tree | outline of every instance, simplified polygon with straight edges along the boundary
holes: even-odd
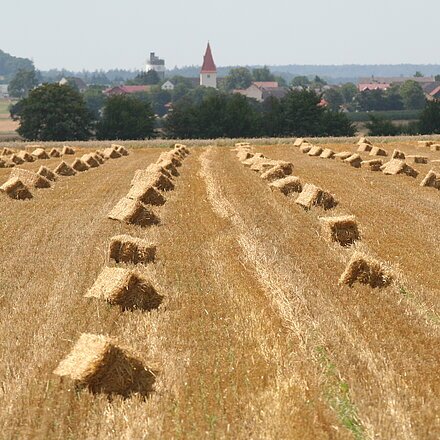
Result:
[[[90,86],[84,91],[83,96],[87,107],[93,116],[96,121],[100,118],[102,109],[104,105],[106,98],[103,91],[106,87],[99,85]]]
[[[28,140],[51,141],[87,140],[91,137],[92,121],[92,116],[88,109],[83,99],[82,95],[67,85],[61,86],[57,84],[44,84],[30,92],[28,97],[21,100],[18,104],[11,109],[11,114],[15,119],[20,121],[20,125],[17,131],[24,138]]]
[[[225,77],[223,85],[226,91],[230,91],[234,89],[246,89],[251,85],[252,81],[252,75],[248,68],[242,67],[237,67],[239,68],[234,68],[230,70],[229,74]]]
[[[275,77],[271,72],[267,66],[262,67],[264,68],[256,68],[252,70],[252,77],[253,81],[261,82],[270,81],[275,81]]]
[[[28,59],[15,57],[1,50],[0,51],[0,76],[4,76],[8,79],[12,78],[19,70],[23,70],[30,71],[34,69],[34,66],[32,61]]]
[[[18,71],[10,82],[8,88],[8,92],[10,96],[18,98],[22,98],[27,96],[30,90],[31,90],[39,84],[39,74],[33,69],[25,70],[27,69],[20,69]]]
[[[406,109],[411,110],[422,109],[425,104],[425,96],[422,88],[417,82],[412,80],[407,80],[400,88],[400,93],[402,97],[404,105]]]
[[[398,127],[394,125],[391,121],[374,115],[369,115],[369,122],[365,124],[368,131],[368,135],[373,136],[396,136],[399,131]]]
[[[130,80],[125,83],[128,85],[155,85],[160,83],[160,78],[158,74],[155,70],[150,70],[147,72],[142,72],[137,75],[133,80]]]
[[[310,85],[310,81],[307,76],[297,76],[292,79],[291,84],[292,87],[299,87],[306,88]]]
[[[358,90],[355,84],[351,83],[346,83],[341,86],[340,90],[345,104],[349,104],[353,102],[354,99],[358,92]]]
[[[440,101],[427,101],[425,107],[420,116],[419,125],[419,129],[421,134],[436,134],[440,133]]]
[[[416,74],[415,72],[414,77],[419,78],[424,77],[424,76],[420,71],[416,71]]]
[[[434,78],[436,82],[440,82],[440,74],[436,75],[435,76]]]
[[[155,118],[149,101],[142,102],[139,98],[122,95],[118,95],[107,98],[103,111],[103,117],[98,125],[97,138],[104,140],[118,139],[125,140],[139,140],[154,137],[154,130]]]
[[[262,104],[262,112],[261,119],[262,133],[264,136],[275,137],[282,135],[283,123],[283,114],[282,105],[279,99],[272,96],[265,100]]]
[[[344,137],[348,137],[355,136],[356,132],[356,129],[352,121],[349,120],[345,113],[326,110],[323,112],[321,124],[322,130],[321,136]]]
[[[226,136],[231,138],[246,137],[256,137],[260,135],[260,116],[257,110],[257,103],[239,94],[233,94],[228,96],[227,95],[224,119],[224,132]],[[252,105],[253,102],[256,105]]]
[[[334,111],[339,111],[340,107],[344,103],[344,99],[340,89],[332,88],[328,90],[327,90],[324,95],[325,100],[328,102],[329,106],[330,109]]]

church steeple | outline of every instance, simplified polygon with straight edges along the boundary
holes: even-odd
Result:
[[[217,71],[212,54],[212,53],[209,41],[207,47],[204,57],[203,63],[200,74],[200,84],[201,86],[217,88]]]

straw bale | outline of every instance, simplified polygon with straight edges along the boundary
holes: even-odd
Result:
[[[408,163],[415,164],[426,164],[428,163],[428,159],[426,156],[416,155],[408,155],[406,156],[406,160]]]
[[[76,175],[76,171],[69,165],[65,162],[63,161],[55,168],[54,173],[61,176],[72,176]]]
[[[307,143],[303,143],[299,148],[302,153],[304,154],[309,153],[309,152],[312,148],[312,145],[311,145]]]
[[[440,144],[434,144],[430,146],[430,150],[436,152],[436,151],[440,151]]]
[[[359,146],[358,147],[357,151],[360,152],[370,152],[372,148],[372,145],[368,143],[361,143],[357,145]]]
[[[98,152],[93,152],[95,153],[90,153],[93,158],[100,164],[104,164],[104,163],[106,159],[105,159],[100,155],[96,153]]]
[[[170,169],[175,171],[177,174],[177,176],[175,176],[172,172],[168,170],[161,164],[150,164],[145,170],[146,173],[150,174],[154,174],[158,172],[162,174],[166,177],[171,180],[179,175],[178,171],[177,170],[172,164],[173,163],[169,162],[167,163],[171,163],[171,165]]]
[[[336,153],[334,156],[335,158],[340,160],[344,160],[348,158],[353,154],[352,152],[344,151],[345,152]]]
[[[117,395],[127,398],[133,394],[137,394],[145,398],[152,392],[155,379],[155,374],[141,363],[137,358],[133,357],[124,349],[116,345],[116,341],[106,336],[83,333],[78,340],[69,354],[62,360],[54,371],[54,374],[72,380],[77,389],[87,389],[94,394]]]
[[[119,263],[145,264],[153,262],[156,257],[156,246],[145,240],[129,236],[130,235],[119,235],[111,238],[109,249],[109,257]]]
[[[75,159],[71,166],[75,171],[79,172],[83,172],[88,170],[89,168],[89,166],[82,160],[78,158],[76,159]]]
[[[31,171],[23,169],[17,168],[11,171],[10,178],[15,177],[19,179],[24,184],[29,187],[38,188],[50,188],[51,184],[49,180],[41,175]]]
[[[2,192],[11,198],[19,200],[31,199],[33,196],[29,189],[21,180],[16,177],[12,177],[0,187],[0,192]]]
[[[304,184],[302,191],[298,197],[295,201],[295,203],[301,206],[305,209],[308,210],[315,206],[319,206],[325,209],[325,210],[333,208],[337,203],[334,198],[333,195],[316,186],[312,184]]]
[[[267,161],[269,159],[261,153],[255,153],[253,156],[241,162],[245,166],[250,167],[255,163],[259,161],[263,160]]]
[[[160,221],[156,214],[151,210],[146,208],[141,202],[124,197],[115,206],[108,215],[108,218],[130,224],[135,224],[141,226],[147,226],[159,224]]]
[[[171,180],[159,171],[149,171],[148,174],[145,174],[145,179],[143,182],[152,186],[162,191],[170,191],[174,190],[175,186]]]
[[[126,197],[130,199],[137,200],[145,204],[150,205],[160,206],[165,204],[166,200],[164,196],[150,183],[148,181],[145,183],[140,181],[133,185],[130,189]]]
[[[346,268],[339,280],[339,284],[341,285],[345,284],[351,287],[356,282],[368,285],[373,288],[383,287],[389,285],[393,279],[392,275],[388,269],[384,267],[382,263],[360,252],[355,252],[353,255]]]
[[[321,147],[317,146],[313,146],[307,153],[308,155],[313,157],[320,156],[323,151],[323,149]]]
[[[111,147],[115,149],[119,153],[123,156],[128,156],[129,153],[127,149],[123,146],[122,145],[112,144]]]
[[[5,168],[5,166],[6,162],[1,158],[0,159],[0,168]]]
[[[363,144],[372,145],[372,143],[369,139],[365,137],[361,137],[358,142],[358,146],[359,145]]]
[[[50,181],[55,181],[56,179],[56,175],[48,168],[44,166],[40,166],[39,170],[36,173],[44,177]]]
[[[85,295],[86,298],[97,298],[102,299],[113,305],[118,305],[124,310],[130,310],[137,309],[150,310],[156,308],[160,305],[162,298],[149,281],[130,270],[123,268],[105,267],[100,274],[94,284]]]
[[[46,151],[42,148],[36,148],[31,154],[38,159],[48,159],[50,158]]]
[[[182,164],[182,159],[174,154],[173,151],[169,151],[169,152],[162,153],[160,157],[161,159],[170,160],[176,168],[181,166]]]
[[[270,183],[269,185],[272,190],[276,190],[281,192],[287,196],[293,193],[300,193],[302,190],[302,185],[299,177],[293,176],[287,176],[287,177],[280,179]]]
[[[122,155],[114,148],[110,147],[103,150],[103,154],[104,158],[109,159],[116,159],[121,157]]]
[[[361,166],[362,159],[360,155],[356,153],[354,154],[353,154],[342,162],[347,163],[351,166],[356,168],[360,168]]]
[[[319,218],[321,226],[322,233],[325,239],[330,242],[336,242],[343,246],[347,246],[352,244],[356,241],[360,239],[360,236],[356,220],[354,216],[340,216],[336,217],[323,217]]]
[[[329,159],[333,159],[335,154],[335,152],[329,148],[325,148],[322,152],[320,156],[320,158]]]
[[[392,159],[392,160],[384,164],[381,168],[384,174],[389,175],[405,174],[411,177],[417,177],[419,173],[415,169],[410,166],[406,164],[404,160],[396,159]]]
[[[395,149],[392,154],[391,157],[391,159],[400,159],[404,160],[405,158],[405,153],[399,150]]]
[[[35,158],[30,154],[24,150],[20,150],[17,154],[18,157],[27,162],[31,162],[35,161]]]
[[[277,165],[278,161],[269,159],[264,159],[266,160],[260,160],[255,162],[250,168],[251,170],[259,173],[263,173]]]
[[[5,156],[9,155],[14,154],[14,150],[10,149],[11,148],[4,147],[0,155]]]
[[[244,151],[239,151],[236,155],[239,161],[243,161],[245,160],[253,157],[253,153],[252,153],[248,151],[242,150]]]
[[[260,177],[264,180],[271,182],[276,181],[274,180],[282,179],[287,176],[292,174],[294,167],[292,163],[283,161],[277,161],[278,163],[267,171],[263,172]]]
[[[383,165],[383,161],[380,159],[371,159],[373,160],[362,161],[361,163],[361,167],[369,169],[371,171],[380,171],[381,166]]]
[[[301,138],[297,138],[294,143],[293,146],[295,147],[299,147],[304,143],[306,142],[305,139]]]
[[[0,168],[13,168],[17,165],[9,160],[2,160],[2,166],[1,164]]]
[[[99,167],[100,164],[99,163],[92,154],[84,154],[81,158],[82,161],[86,163],[89,168],[92,168]]]
[[[429,147],[435,143],[436,142],[430,141],[418,141],[417,144],[418,147]]]
[[[12,154],[9,160],[17,165],[20,165],[24,163],[25,161],[17,155],[16,154]]]
[[[55,148],[52,148],[49,153],[49,156],[52,157],[61,157],[62,154],[59,149]]]
[[[439,189],[440,189],[440,173],[435,172],[434,170],[430,170],[426,176],[425,176],[420,185],[420,186],[425,187],[433,187]]]
[[[369,155],[372,156],[387,156],[388,154],[385,150],[379,147],[373,147],[370,152]]]
[[[68,146],[63,146],[62,150],[62,154],[65,155],[73,155],[75,154],[75,150],[72,147]]]
[[[171,160],[162,158],[155,163],[170,173],[172,176],[177,177],[180,175],[177,169]]]

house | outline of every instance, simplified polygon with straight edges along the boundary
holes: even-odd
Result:
[[[175,87],[173,83],[169,80],[167,80],[161,87],[161,89],[166,91],[170,91],[174,90]]]
[[[247,97],[255,99],[260,102],[264,101],[270,97],[275,97],[279,99],[283,98],[287,93],[288,89],[284,87],[279,87],[278,82],[274,82],[254,82],[246,89],[237,89],[233,90],[233,93],[237,93]]]
[[[203,64],[200,73],[200,86],[211,87],[217,89],[217,71],[216,66],[214,62],[209,41],[207,47],[204,57]]]
[[[435,82],[428,84],[423,85],[422,87],[425,94],[427,100],[440,100],[440,83],[439,81],[435,81]]]
[[[6,84],[0,84],[0,98],[8,98],[9,96],[8,89],[8,85]]]
[[[358,85],[358,89],[360,92],[376,90],[380,90],[385,91],[390,88],[391,84],[389,83],[383,83],[372,82],[368,83],[359,83]]]
[[[128,95],[138,93],[145,93],[151,91],[152,86],[148,85],[120,85],[122,86],[117,86],[109,88],[103,91],[104,94],[108,96],[123,95]]]
[[[145,71],[148,72],[152,70],[156,71],[156,72],[162,81],[165,77],[165,60],[160,58],[156,56],[154,52],[152,52],[148,61],[147,60]]]
[[[73,77],[64,77],[59,81],[59,85],[70,85],[78,89],[78,91],[82,93],[83,92],[87,89],[87,85],[86,84],[81,78]]]

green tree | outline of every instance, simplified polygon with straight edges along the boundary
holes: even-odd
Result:
[[[340,90],[343,97],[344,103],[348,104],[352,103],[354,99],[358,92],[358,90],[355,84],[351,83],[346,83],[341,86]]]
[[[324,97],[327,102],[328,102],[329,106],[330,109],[334,111],[339,111],[340,107],[344,103],[344,99],[340,89],[332,88],[331,88],[324,93]]]
[[[190,139],[196,137],[198,132],[197,119],[197,110],[191,98],[187,95],[186,95],[173,105],[173,108],[166,120],[164,129],[168,137],[178,139]]]
[[[421,134],[436,134],[440,133],[440,101],[427,101],[425,107],[420,116],[419,123],[419,129]]]
[[[31,91],[28,97],[20,101],[19,104],[11,109],[11,114],[15,119],[20,121],[20,125],[17,131],[24,138],[28,140],[51,141],[87,140],[91,137],[92,121],[92,116],[88,109],[83,99],[82,95],[67,85],[61,86],[57,84],[45,84]]]
[[[274,81],[275,81],[275,77],[271,72],[267,66],[262,67],[264,68],[256,68],[252,70],[252,77],[253,81],[259,82]]]
[[[440,82],[440,74],[436,75],[435,76],[434,78],[436,82]]]
[[[419,78],[424,77],[424,76],[420,71],[416,71],[416,74],[415,72],[414,77]]]
[[[83,97],[86,103],[87,107],[92,114],[95,120],[97,120],[100,118],[102,109],[104,105],[106,98],[103,91],[106,87],[99,85],[92,85],[87,88],[83,93]]]
[[[261,117],[262,133],[264,136],[275,137],[281,136],[283,132],[283,112],[282,105],[279,99],[272,96],[265,100],[262,104],[262,113]]]
[[[373,115],[369,115],[369,122],[365,124],[368,131],[368,135],[373,136],[396,136],[399,131],[398,127],[392,123],[392,121]]]
[[[280,76],[275,76],[275,81],[279,83],[277,84],[281,87],[287,87],[287,82],[284,77]]]
[[[224,87],[226,91],[230,91],[234,89],[246,89],[251,85],[252,81],[252,75],[248,68],[243,67],[239,67],[231,69],[229,73],[225,78],[223,83],[223,87]]]
[[[24,69],[17,70],[18,71],[10,82],[8,88],[8,92],[10,96],[18,98],[22,98],[27,96],[30,90],[31,90],[39,84],[39,74],[33,69],[28,70]]]
[[[412,80],[407,80],[400,88],[400,93],[402,97],[404,105],[406,109],[411,110],[422,109],[425,104],[425,96],[422,88],[417,82]]]
[[[240,94],[227,95],[224,119],[224,132],[226,136],[231,138],[246,137],[256,137],[260,135],[260,128],[261,122],[256,101],[251,100]]]
[[[300,87],[307,88],[310,84],[311,83],[308,77],[306,76],[297,76],[292,79],[291,84],[292,87]]]
[[[160,78],[158,74],[155,70],[150,70],[147,72],[142,72],[137,75],[133,80],[130,80],[125,83],[128,85],[155,85],[160,83]]]
[[[348,118],[344,113],[340,112],[325,110],[323,113],[321,123],[322,131],[321,136],[342,137],[346,137],[355,136],[356,132],[355,126]]]
[[[132,140],[144,139],[154,137],[155,118],[149,101],[143,101],[137,98],[123,95],[108,97],[103,110],[103,116],[98,126],[97,135],[98,139],[107,140],[118,139],[125,140],[134,139]]]

